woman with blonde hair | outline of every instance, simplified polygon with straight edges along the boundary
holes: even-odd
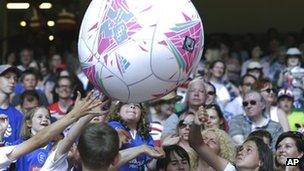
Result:
[[[234,162],[235,153],[236,151],[231,139],[228,134],[224,131],[220,129],[216,128],[209,128],[205,130],[202,130],[202,134],[203,140],[205,143],[212,151],[213,152],[222,158],[223,158],[231,162]],[[215,169],[210,166],[202,159],[199,160],[198,170],[203,171],[214,171]]]

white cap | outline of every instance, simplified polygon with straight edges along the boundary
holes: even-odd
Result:
[[[292,47],[294,48],[289,48],[286,53],[286,55],[302,55],[302,54],[298,48]]]

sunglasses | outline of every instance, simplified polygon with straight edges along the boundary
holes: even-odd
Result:
[[[207,94],[212,96],[216,94],[215,93],[214,91],[208,91]]]
[[[185,122],[185,120],[180,120],[178,124],[179,128],[186,128],[188,125],[190,127],[191,126],[193,122]]]
[[[268,93],[275,93],[276,91],[276,89],[272,88],[273,89],[267,88],[269,89],[261,90],[262,91],[266,91]]]
[[[243,102],[243,106],[246,107],[250,104],[252,106],[256,105],[257,103],[257,101],[253,100],[249,101],[245,101]]]

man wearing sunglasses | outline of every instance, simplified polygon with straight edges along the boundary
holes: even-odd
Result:
[[[243,115],[239,115],[232,117],[231,121],[229,123],[229,128],[230,126],[229,133],[230,135],[236,144],[241,145],[250,133],[256,130],[266,130],[272,134],[274,141],[272,142],[276,142],[277,137],[283,132],[283,130],[280,124],[273,121],[268,117],[264,114],[265,108],[265,102],[263,98],[259,92],[255,91],[250,91],[244,95],[243,106],[245,112]],[[272,144],[273,148],[275,144]]]
[[[244,110],[242,102],[243,102],[243,97],[246,93],[250,91],[252,86],[257,80],[255,77],[249,74],[246,74],[242,77],[241,81],[241,85],[239,87],[240,95],[226,105],[225,110],[224,109],[225,116],[233,116],[240,115],[244,114]],[[228,118],[226,119],[230,119],[232,118]]]

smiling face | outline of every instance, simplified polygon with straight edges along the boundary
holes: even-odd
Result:
[[[276,97],[275,93],[273,89],[273,87],[271,83],[267,83],[261,90],[261,94],[267,103],[272,104],[275,100],[276,102]]]
[[[281,165],[285,165],[287,160],[287,158],[301,158],[303,156],[303,152],[299,152],[294,139],[289,137],[286,137],[278,144],[276,152],[276,161]]]
[[[60,78],[58,81],[58,87],[56,88],[56,92],[58,95],[60,99],[70,99],[72,95],[73,91],[72,84],[70,80],[71,79],[65,78]]]
[[[128,103],[130,104],[125,104],[120,108],[119,115],[121,116],[122,120],[123,120],[128,123],[133,123],[131,124],[136,123],[136,125],[139,121],[141,116],[141,112],[140,105],[138,104],[132,103]]]
[[[30,122],[28,125],[31,129],[32,134],[34,135],[41,130],[49,125],[50,125],[50,115],[49,110],[43,107],[41,107],[35,112]]]
[[[211,72],[212,76],[216,78],[220,78],[224,75],[225,71],[225,64],[223,62],[217,61],[219,62],[216,62],[211,70]]]
[[[238,169],[239,168],[246,169],[250,169],[254,170],[258,168],[259,168],[260,164],[258,149],[257,145],[252,141],[247,141],[242,145],[237,153],[235,163]]]

